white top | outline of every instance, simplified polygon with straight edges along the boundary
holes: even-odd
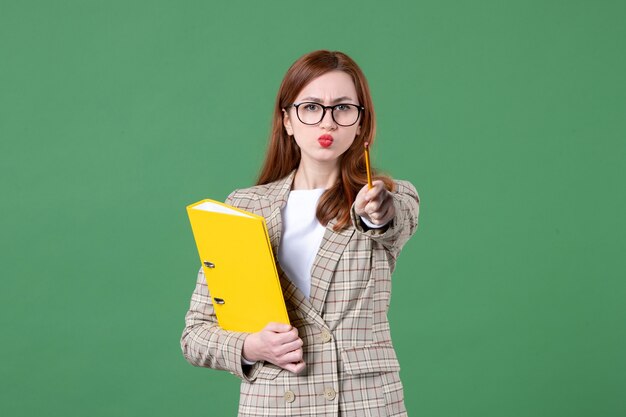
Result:
[[[279,262],[282,269],[293,283],[302,291],[306,298],[310,297],[311,277],[311,271],[314,260],[318,251],[326,228],[320,223],[315,215],[319,199],[325,190],[320,188],[310,190],[294,190],[290,191],[287,204],[282,210],[282,235],[277,256]]]

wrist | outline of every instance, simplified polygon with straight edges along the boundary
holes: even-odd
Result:
[[[242,352],[242,357],[244,361],[253,363],[258,361],[260,358],[257,357],[256,352],[255,345],[256,347],[255,340],[255,334],[249,334],[244,340]]]
[[[373,223],[369,218],[363,215],[360,215],[361,221],[370,229],[379,229],[385,227],[388,223],[390,221],[383,222],[385,223],[377,224]]]

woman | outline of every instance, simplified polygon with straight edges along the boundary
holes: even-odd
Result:
[[[217,324],[202,269],[199,273],[181,342],[185,357],[193,365],[227,370],[242,378],[239,416],[406,416],[397,358],[391,342],[387,313],[391,291],[391,276],[399,251],[417,228],[419,197],[410,183],[377,176],[369,190],[363,153],[364,142],[374,142],[375,120],[369,88],[363,73],[352,59],[340,52],[316,51],[299,58],[287,72],[278,92],[269,147],[257,186],[232,192],[226,203],[265,216],[277,264],[291,325],[269,323],[261,332],[249,334],[222,330]]]

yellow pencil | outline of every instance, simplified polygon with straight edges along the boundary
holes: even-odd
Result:
[[[365,148],[364,152],[365,156],[366,168],[367,174],[368,188],[370,189],[374,186],[372,185],[371,170],[370,166],[369,147],[369,143],[365,142],[364,146]]]

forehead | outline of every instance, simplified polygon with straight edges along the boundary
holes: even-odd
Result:
[[[331,71],[314,79],[301,90],[296,99],[301,99],[311,97],[318,98],[324,101],[331,101],[335,98],[340,97],[347,97],[357,102],[357,94],[355,86],[351,76],[343,71]]]

